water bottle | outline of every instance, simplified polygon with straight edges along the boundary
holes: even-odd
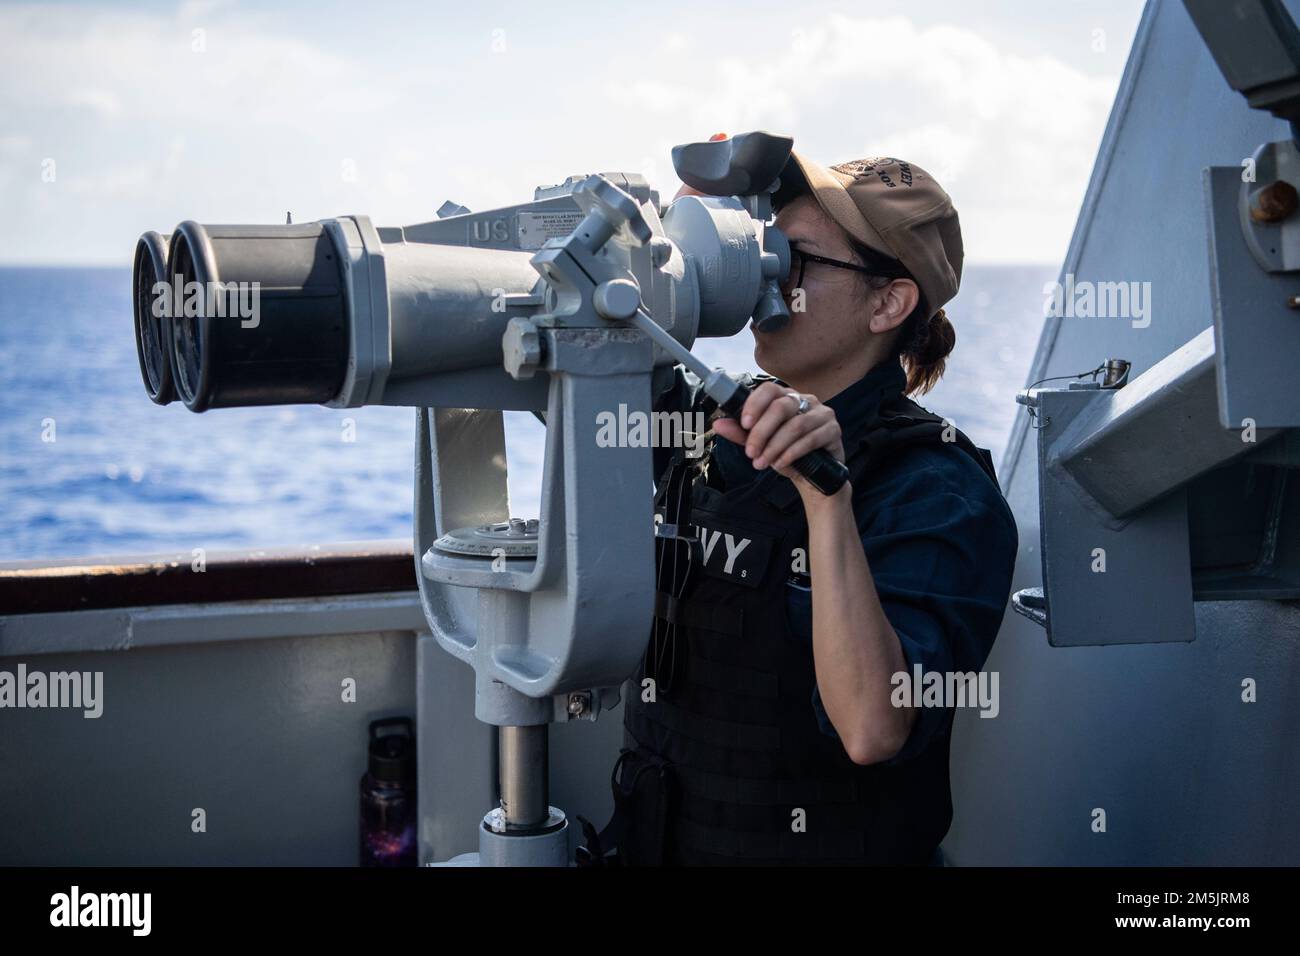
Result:
[[[412,720],[405,716],[372,721],[369,726],[368,771],[360,779],[360,865],[365,867],[417,866],[416,825],[418,810],[415,772],[416,766]],[[387,734],[379,733],[386,728],[395,728]]]

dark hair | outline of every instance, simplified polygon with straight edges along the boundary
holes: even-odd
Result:
[[[900,326],[895,341],[895,354],[901,358],[907,373],[906,393],[922,395],[931,390],[943,375],[947,358],[955,346],[955,331],[941,307],[932,317],[922,292],[916,306]],[[896,278],[915,279],[900,261],[886,257],[852,239],[850,244],[855,254],[864,266],[873,269],[872,273],[863,275],[868,287],[874,290],[882,289]]]

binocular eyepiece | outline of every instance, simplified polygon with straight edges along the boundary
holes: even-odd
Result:
[[[192,411],[221,407],[327,402],[339,393],[348,366],[349,342],[343,275],[338,252],[322,224],[255,226],[203,225],[189,220],[179,226],[167,242],[156,232],[147,232],[138,240],[133,267],[133,292],[136,341],[142,376],[150,399],[161,405],[179,398]]]

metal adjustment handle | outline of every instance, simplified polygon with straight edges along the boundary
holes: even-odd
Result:
[[[578,230],[579,237],[589,240],[589,248],[596,252],[619,227],[625,227],[638,246],[644,246],[652,237],[652,231],[635,199],[603,176],[595,174],[586,179],[573,190],[572,197],[588,215]],[[586,233],[583,228],[588,226],[593,216],[603,219],[611,229],[605,235]]]

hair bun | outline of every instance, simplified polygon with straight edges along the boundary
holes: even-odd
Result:
[[[955,330],[947,317],[944,309],[940,309],[918,328],[918,333],[908,349],[902,353],[908,374],[907,392],[925,394],[936,384],[943,373],[946,359],[955,346]]]

